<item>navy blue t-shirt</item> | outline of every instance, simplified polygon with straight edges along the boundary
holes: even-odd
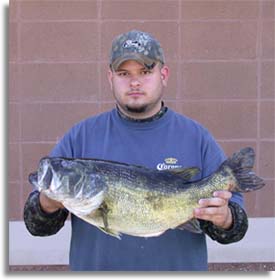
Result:
[[[186,167],[197,166],[202,171],[195,179],[206,177],[215,171],[225,159],[224,153],[208,131],[198,123],[169,109],[161,118],[151,122],[138,123],[121,118],[117,110],[113,110],[87,119],[75,125],[61,140],[52,151],[51,156],[73,157],[80,158],[95,158],[118,161],[130,164],[142,165],[147,167],[161,170],[179,167]],[[72,231],[70,253],[70,268],[74,270],[95,271],[99,270],[110,271],[168,271],[175,270],[180,271],[207,270],[207,252],[205,235],[192,233],[185,230],[169,230],[157,237],[146,238],[123,235],[121,240],[108,235],[95,227],[72,215],[71,221],[72,225]],[[242,195],[234,193],[231,200],[243,205]]]

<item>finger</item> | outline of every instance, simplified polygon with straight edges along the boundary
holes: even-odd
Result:
[[[228,191],[215,191],[213,194],[214,197],[217,197],[222,198],[228,200],[232,197],[232,193]]]
[[[214,223],[214,224],[223,223],[224,223],[225,217],[227,215],[226,212],[225,207],[220,208],[216,207],[211,207],[207,208],[198,208],[194,210],[194,217],[198,219],[210,221]]]
[[[195,209],[194,212],[194,217],[198,219],[203,220],[212,221],[216,215],[213,216],[210,212],[210,215],[208,210],[208,213],[207,213],[201,209]]]
[[[207,207],[205,208],[196,208],[194,211],[196,216],[216,216],[223,215],[223,214],[225,211],[225,207]]]
[[[200,199],[199,202],[199,206],[202,207],[209,207],[213,206],[220,207],[226,205],[227,205],[228,200],[222,199],[224,198],[216,197],[214,198],[204,199]]]

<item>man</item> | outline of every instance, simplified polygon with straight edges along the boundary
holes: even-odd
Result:
[[[169,68],[165,63],[163,51],[158,41],[149,34],[144,32],[133,30],[115,38],[112,45],[108,78],[117,105],[115,109],[84,120],[70,129],[52,151],[50,156],[56,156],[82,158],[97,158],[117,161],[161,169],[196,166],[200,168],[201,172],[195,179],[203,178],[214,172],[225,159],[225,155],[212,136],[206,129],[196,122],[167,108],[162,101],[163,97],[163,90],[167,85],[169,74]],[[72,231],[70,254],[70,269],[75,270],[92,270],[171,271],[207,270],[207,252],[205,234],[199,234],[184,230],[172,229],[157,237],[146,238],[123,235],[122,240],[117,239],[102,232],[95,227],[72,215],[71,219]],[[247,217],[243,208],[243,200],[241,194],[221,191],[213,193],[213,198],[200,200],[200,208],[194,210],[194,217],[199,219],[202,230],[213,239],[223,244],[239,241],[245,234],[247,230]],[[25,205],[24,214],[25,223],[29,231],[34,235],[44,236],[54,234],[62,227],[68,215],[68,211],[58,202],[51,200],[42,192],[34,191],[30,195]]]

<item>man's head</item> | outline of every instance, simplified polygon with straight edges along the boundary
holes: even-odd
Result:
[[[114,71],[116,71],[122,63],[128,60],[134,60],[145,66],[149,70],[153,68],[158,62],[162,64],[165,63],[163,51],[161,47],[159,42],[153,36],[148,33],[136,30],[131,30],[131,31],[118,35],[113,41],[110,56],[110,68]]]
[[[117,36],[114,40],[112,46],[110,58],[110,68],[108,74],[108,78],[114,97],[119,108],[123,113],[132,117],[141,119],[152,116],[160,110],[163,93],[163,89],[167,84],[169,73],[169,69],[165,64],[163,52],[158,41],[147,33],[135,30]]]

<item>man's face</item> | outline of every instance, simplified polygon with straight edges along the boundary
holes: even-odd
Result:
[[[149,117],[158,112],[161,107],[161,101],[163,93],[163,87],[167,85],[168,75],[168,67],[166,66],[161,67],[157,64],[153,69],[149,70],[135,60],[128,60],[120,65],[116,71],[109,71],[108,77],[114,97],[121,111],[127,115],[137,118],[144,118]]]

